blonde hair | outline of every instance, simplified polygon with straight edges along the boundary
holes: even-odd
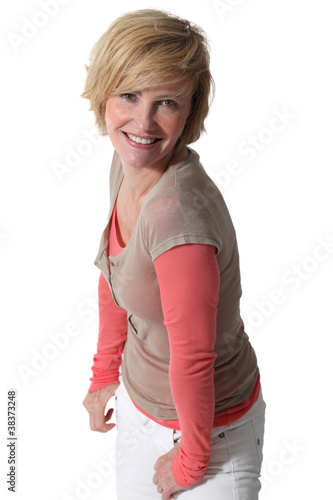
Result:
[[[161,82],[167,78],[169,84],[182,84],[184,93],[191,85],[193,90],[191,111],[182,134],[177,143],[177,149],[196,141],[205,130],[204,121],[210,108],[210,98],[214,90],[214,82],[209,69],[210,57],[206,36],[202,29],[188,21],[163,11],[151,9],[144,9],[124,14],[116,19],[93,47],[90,57],[90,64],[86,67],[87,73],[83,97],[90,100],[90,109],[95,113],[96,123],[101,135],[107,135],[105,120],[105,107],[107,99],[111,96],[131,91],[138,91],[148,87],[160,86]]]

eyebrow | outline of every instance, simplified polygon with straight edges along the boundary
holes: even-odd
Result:
[[[178,100],[182,100],[185,98],[181,96],[183,95],[165,94],[164,95],[156,96],[156,100],[164,100],[168,99],[172,100],[176,99]],[[142,96],[142,92],[140,91],[133,91],[125,93],[131,93]]]

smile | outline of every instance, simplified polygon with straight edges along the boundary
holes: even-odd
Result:
[[[161,140],[162,139],[156,138],[146,138],[148,139],[138,137],[131,134],[125,133],[130,140],[136,143],[145,145],[149,145]]]

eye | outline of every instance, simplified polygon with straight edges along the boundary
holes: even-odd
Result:
[[[125,94],[121,94],[120,97],[127,101],[134,101],[136,97],[135,94],[129,93],[123,93]]]
[[[170,99],[163,99],[165,100],[161,101],[164,106],[169,107],[176,107],[179,105],[176,102]]]

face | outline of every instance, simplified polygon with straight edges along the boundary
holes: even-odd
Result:
[[[119,154],[123,165],[135,168],[152,167],[166,167],[179,137],[183,130],[191,108],[191,101],[192,93],[191,89],[177,98],[171,98],[183,88],[178,85],[164,85],[157,88],[148,88],[110,97],[106,103],[105,119],[108,135],[114,147]]]

